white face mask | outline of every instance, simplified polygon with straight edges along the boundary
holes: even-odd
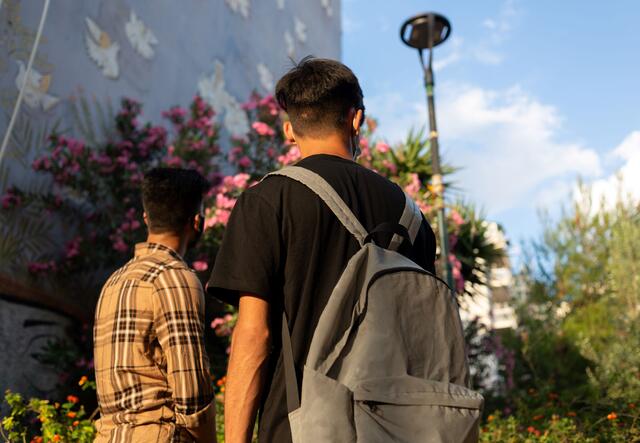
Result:
[[[354,162],[360,156],[361,152],[361,150],[359,140],[359,135],[354,135],[352,138],[352,150]]]

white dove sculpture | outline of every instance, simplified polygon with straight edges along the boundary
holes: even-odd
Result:
[[[245,136],[249,129],[249,123],[245,112],[242,108],[240,104],[226,89],[224,77],[224,66],[220,61],[216,60],[214,64],[214,73],[210,76],[202,76],[198,83],[198,92],[203,99],[212,106],[219,116],[224,112],[223,126],[234,136]]]
[[[32,108],[40,108],[46,112],[60,102],[60,99],[51,95],[47,94],[51,83],[52,74],[43,75],[32,68],[27,77],[26,66],[22,61],[17,61],[19,70],[15,81],[16,87],[20,90],[24,86],[24,91],[23,98],[26,104]],[[26,84],[24,83],[26,77]]]
[[[269,92],[272,92],[274,87],[274,76],[266,65],[260,62],[257,66],[257,70],[259,77],[261,86]]]
[[[297,17],[295,17],[294,20],[294,25],[295,33],[297,38],[301,43],[305,43],[307,39],[307,27],[305,23]]]
[[[134,50],[144,58],[148,60],[152,59],[155,52],[153,46],[158,44],[158,40],[154,34],[137,16],[135,12],[131,9],[129,21],[125,25],[125,32],[130,43]]]
[[[102,73],[105,77],[114,79],[118,78],[119,72],[119,67],[117,57],[120,49],[118,42],[112,42],[108,34],[100,29],[96,23],[90,18],[86,16],[87,31],[85,37],[88,53],[90,57],[102,71]]]
[[[321,0],[321,4],[325,11],[328,17],[332,17],[333,15],[333,8],[331,4],[331,0]]]
[[[294,58],[295,54],[295,44],[294,39],[290,32],[287,29],[284,34],[284,38],[287,55],[291,58]]]

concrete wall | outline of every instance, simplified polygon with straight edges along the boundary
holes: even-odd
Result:
[[[275,82],[291,65],[289,58],[299,59],[308,54],[333,58],[341,58],[340,0],[158,0],[150,1],[116,0],[52,0],[32,75],[28,77],[25,97],[7,154],[0,167],[0,196],[11,184],[35,191],[51,185],[31,170],[30,164],[43,145],[43,136],[54,126],[74,133],[77,123],[72,104],[79,96],[94,101],[104,108],[109,101],[116,108],[121,97],[127,96],[143,102],[145,119],[159,121],[161,111],[175,104],[186,105],[198,92],[213,104],[226,133],[239,133],[247,126],[239,106],[254,89],[263,94],[271,92]],[[34,344],[24,331],[29,319],[38,317],[61,325],[68,321],[56,313],[0,298],[0,392],[8,387],[39,395],[47,392],[53,383],[52,375],[25,354]],[[22,81],[44,2],[40,0],[0,0],[0,134],[4,135]],[[25,264],[57,243],[55,223],[42,215],[5,211],[0,209],[0,273],[27,284],[47,288],[46,282],[34,282],[25,273]],[[47,337],[61,336],[63,329],[58,326],[47,329]],[[54,294],[62,302],[70,297]],[[100,120],[93,110],[94,121]]]

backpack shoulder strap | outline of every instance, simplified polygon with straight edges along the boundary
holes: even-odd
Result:
[[[423,217],[422,213],[416,203],[405,193],[405,206],[401,217],[398,223],[406,228],[409,234],[412,246],[414,243],[422,223]],[[395,233],[389,245],[389,249],[396,251],[402,243],[403,237]]]
[[[364,244],[364,240],[368,233],[357,218],[346,204],[329,183],[316,173],[305,168],[297,166],[289,166],[277,171],[270,173],[266,177],[276,175],[285,176],[297,181],[304,185],[320,197],[326,204],[344,226],[356,239],[361,246]]]

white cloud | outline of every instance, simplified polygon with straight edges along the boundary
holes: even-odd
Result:
[[[614,158],[622,162],[622,166],[614,173],[608,176],[594,181],[590,183],[591,195],[594,205],[592,210],[596,210],[600,203],[603,202],[606,208],[612,209],[619,199],[628,200],[636,200],[640,199],[640,131],[636,130],[631,132],[619,145],[612,150],[610,155]],[[580,198],[579,191],[576,194],[576,198]]]
[[[493,215],[510,208],[527,207],[551,201],[555,195],[567,196],[567,188],[562,183],[575,181],[575,176],[596,177],[600,174],[600,160],[596,152],[577,142],[561,140],[558,134],[562,127],[562,119],[553,106],[542,103],[517,86],[503,90],[488,90],[473,86],[444,84],[437,96],[437,113],[443,158],[450,164],[464,168],[455,175],[459,188]],[[366,101],[370,114],[380,118],[380,133],[393,142],[401,140],[411,126],[422,126],[426,120],[426,106],[424,101],[406,100],[398,94],[386,94]]]
[[[456,63],[462,59],[463,51],[463,39],[460,37],[452,37],[449,45],[447,45],[449,48],[449,52],[443,57],[435,57],[433,64],[433,68],[435,71],[439,71],[452,64]]]

